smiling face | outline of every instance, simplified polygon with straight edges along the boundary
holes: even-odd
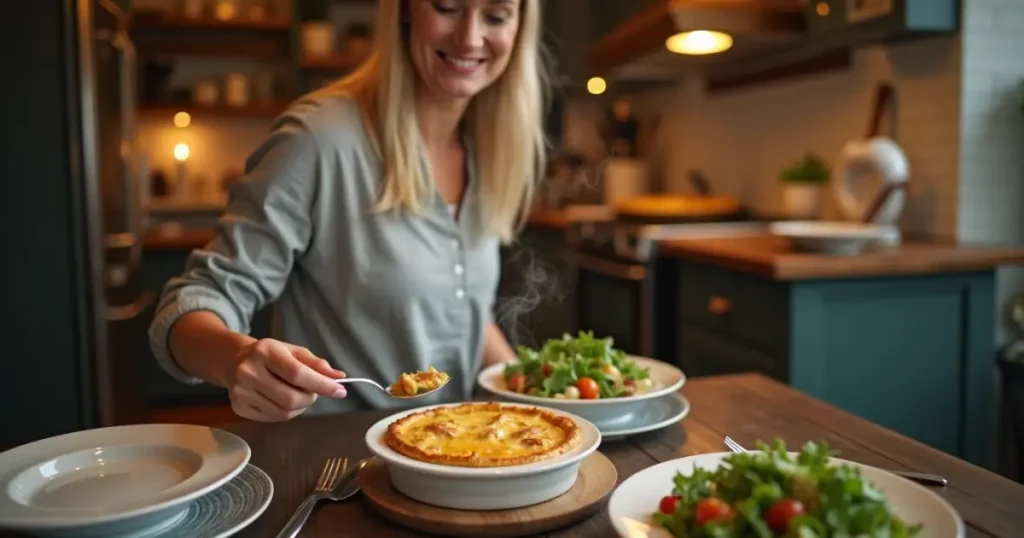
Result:
[[[505,70],[514,48],[520,19],[520,0],[409,0],[410,35],[409,39],[410,55],[423,86],[438,98],[463,100],[471,98],[494,82]]]

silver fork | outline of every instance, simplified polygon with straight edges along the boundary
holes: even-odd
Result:
[[[887,470],[887,472],[894,474],[925,485],[945,487],[948,483],[947,479],[939,475],[906,471]],[[728,436],[724,438],[725,445],[735,453],[742,453],[749,452],[748,450]]]
[[[314,489],[298,508],[292,517],[278,534],[276,538],[293,538],[299,533],[318,502],[328,497],[337,484],[339,477],[347,471],[348,459],[330,458],[326,462]]]

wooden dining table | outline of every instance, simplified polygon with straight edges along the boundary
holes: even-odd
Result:
[[[691,404],[691,411],[679,424],[602,445],[599,450],[614,463],[620,483],[634,474],[657,463],[685,456],[725,450],[723,439],[726,435],[751,448],[759,440],[783,439],[789,447],[798,447],[810,440],[826,440],[843,458],[875,466],[940,474],[950,480],[947,487],[934,489],[958,511],[966,524],[968,537],[1024,537],[1024,486],[840,410],[768,378],[753,373],[688,380],[681,390]],[[369,426],[389,413],[373,411],[328,417],[302,418],[283,423],[238,422],[221,426],[245,439],[252,448],[252,463],[266,471],[275,484],[275,496],[264,515],[236,536],[243,538],[270,538],[276,535],[314,485],[326,459],[333,457],[359,458],[370,455],[363,438]],[[325,502],[314,512],[300,536],[370,538],[427,536],[396,524],[378,514],[360,494],[338,503]],[[603,505],[591,517],[545,535],[554,538],[595,538],[616,536]]]

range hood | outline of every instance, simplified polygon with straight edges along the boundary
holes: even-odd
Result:
[[[590,74],[614,80],[672,80],[692,72],[704,72],[715,66],[733,62],[753,55],[797,46],[805,40],[807,0],[653,0],[650,5],[622,23],[588,50],[586,58]],[[732,46],[724,51],[711,54],[681,54],[668,50],[666,42],[678,33],[698,31],[722,33],[731,38]]]

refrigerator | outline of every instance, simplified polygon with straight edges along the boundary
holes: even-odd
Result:
[[[137,422],[145,419],[144,377],[146,323],[154,303],[153,292],[142,287],[141,246],[144,219],[139,188],[140,163],[135,150],[135,55],[128,32],[127,0],[49,0],[42,2],[18,2],[3,20],[6,49],[2,57],[4,138],[0,150],[0,177],[5,259],[0,281],[5,284],[2,330],[4,347],[0,363],[0,450],[42,438],[83,429]]]

